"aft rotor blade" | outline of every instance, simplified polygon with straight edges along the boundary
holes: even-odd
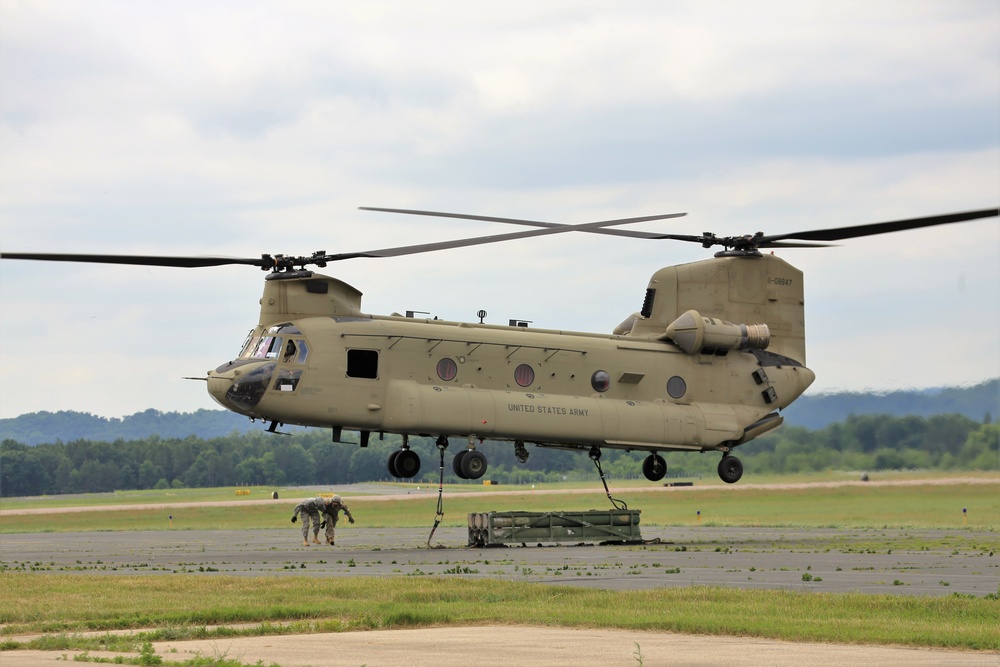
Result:
[[[1000,215],[1000,209],[995,208],[917,218],[861,225],[763,236],[759,245],[763,247],[767,243],[779,240],[788,239],[824,241],[832,241],[900,231],[931,226],[961,222],[996,216]]]
[[[438,250],[492,243],[509,240],[577,231],[585,231],[598,230],[602,228],[670,217],[676,217],[677,213],[664,215],[601,221],[572,225],[558,225],[529,231],[479,237],[377,250],[354,253],[336,254],[325,257],[328,262],[359,257],[389,257],[428,252]],[[457,213],[453,217],[461,217]]]
[[[358,207],[362,210],[365,210],[435,217],[440,217],[504,223],[553,229],[570,226],[565,224],[512,218],[466,214],[420,210],[373,207]],[[577,226],[576,231],[587,231],[593,233],[647,239],[654,239],[660,236],[654,233],[630,230],[607,229],[603,228],[581,229]],[[687,213],[674,213],[623,219],[619,221],[607,221],[623,224],[682,217]]]
[[[833,247],[837,244],[821,243],[806,243],[777,241],[764,241],[755,246],[759,248],[805,248],[828,247]]]
[[[12,259],[69,262],[155,266],[187,268],[197,268],[230,265],[248,265],[262,267],[270,266],[264,258],[243,258],[175,256],[124,255],[90,254],[39,253],[18,253],[4,252],[0,254],[1,259]]]

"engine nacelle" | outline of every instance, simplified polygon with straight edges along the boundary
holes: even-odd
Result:
[[[689,354],[725,354],[734,349],[766,349],[770,342],[770,332],[767,324],[736,324],[726,321],[703,316],[695,310],[688,310],[667,327],[664,338],[671,340]]]

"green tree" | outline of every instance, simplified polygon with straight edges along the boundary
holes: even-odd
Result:
[[[299,443],[294,443],[282,449],[280,463],[286,482],[296,484],[311,484],[316,482],[316,464],[312,455]]]
[[[235,480],[235,473],[231,455],[221,454],[212,447],[204,447],[199,453],[189,468],[181,477],[188,487],[214,487],[231,485]]]
[[[974,470],[1000,470],[1000,425],[987,422],[969,434],[957,457],[957,464],[963,468]]]
[[[154,488],[159,480],[165,476],[162,468],[151,461],[147,459],[141,463],[138,472],[138,487],[142,489],[150,489]]]
[[[268,451],[261,459],[261,465],[263,476],[263,483],[273,485],[283,484],[285,481],[284,473],[278,464],[274,452]]]

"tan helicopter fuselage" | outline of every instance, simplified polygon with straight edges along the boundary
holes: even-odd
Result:
[[[733,256],[661,269],[650,281],[643,309],[609,335],[365,314],[360,311],[361,293],[339,280],[306,272],[278,275],[266,282],[259,322],[240,357],[209,373],[209,392],[229,410],[272,422],[334,428],[335,439],[342,429],[375,432],[529,442],[547,446],[649,450],[728,450],[780,425],[779,411],[796,399],[815,378],[805,365],[802,273],[775,256]]]

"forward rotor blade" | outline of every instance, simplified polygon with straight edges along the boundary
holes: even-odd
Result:
[[[557,225],[535,230],[414,245],[349,253],[329,254],[315,254],[309,257],[262,256],[258,258],[127,255],[41,253],[0,253],[0,259],[12,259],[135,265],[194,268],[228,265],[248,265],[268,269],[281,270],[313,264],[323,265],[327,262],[365,257],[372,258],[391,257],[533,237],[577,231],[599,230],[606,227],[676,216],[676,213],[664,216],[653,216],[603,221],[573,225]]]
[[[760,246],[777,240],[790,239],[824,241],[832,241],[880,234],[938,225],[955,223],[996,216],[1000,215],[1000,209],[993,208],[957,213],[853,226],[790,233],[786,234],[768,235],[761,238]]]
[[[511,218],[465,214],[419,210],[372,207],[358,207],[362,210],[365,210],[435,217],[440,217],[504,223],[553,229],[568,226],[560,223],[555,223]],[[658,234],[633,230],[624,230],[599,228],[583,230],[578,228],[577,231],[588,231],[593,233],[636,238],[651,239],[660,238]],[[618,221],[609,221],[623,224],[681,217],[687,213],[674,213],[625,219]]]
[[[37,260],[44,261],[136,265],[187,268],[197,268],[227,265],[248,265],[262,267],[270,266],[264,258],[192,257],[174,256],[124,255],[88,254],[34,253],[20,253],[2,252],[0,258],[5,259]]]

